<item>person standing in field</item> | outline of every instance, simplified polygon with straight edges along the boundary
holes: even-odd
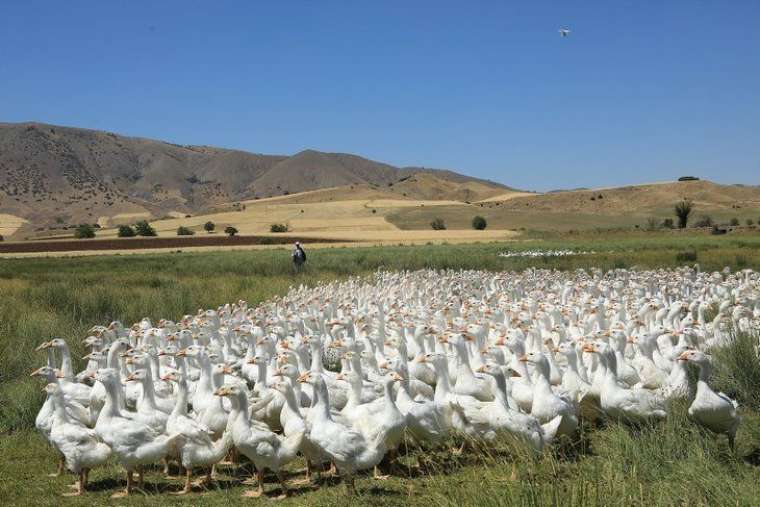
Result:
[[[296,272],[299,272],[306,261],[306,254],[303,248],[301,247],[300,242],[295,242],[294,248],[292,252],[292,259]]]

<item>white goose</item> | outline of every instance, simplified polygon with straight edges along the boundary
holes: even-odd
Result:
[[[541,423],[548,423],[560,415],[562,419],[557,431],[557,435],[572,435],[578,427],[578,420],[576,410],[570,401],[562,398],[553,392],[549,379],[549,363],[543,354],[539,352],[528,352],[518,360],[532,364],[537,374],[534,384],[533,402],[531,408],[531,415]]]
[[[52,421],[50,440],[54,446],[65,458],[66,467],[73,473],[78,475],[75,492],[63,494],[63,496],[70,496],[81,495],[86,487],[89,470],[105,463],[111,455],[111,448],[100,440],[95,430],[88,428],[79,422],[69,418],[65,406],[63,392],[58,384],[50,383],[44,389],[53,402],[54,410]]]
[[[232,411],[230,415],[229,430],[236,449],[250,459],[256,467],[257,490],[244,492],[243,497],[258,497],[264,495],[264,470],[269,469],[276,473],[281,484],[282,494],[276,498],[285,498],[288,494],[287,486],[279,472],[284,465],[295,459],[297,453],[300,448],[305,432],[298,433],[283,437],[261,427],[252,425],[249,419],[249,412],[248,401],[246,393],[239,385],[221,386],[214,394],[221,397],[228,397],[232,402]]]
[[[690,416],[701,425],[716,433],[727,435],[730,447],[734,449],[736,432],[741,421],[740,417],[737,412],[738,404],[735,400],[730,399],[723,393],[713,391],[708,382],[711,371],[711,366],[709,357],[701,351],[689,350],[680,354],[679,359],[694,363],[699,367],[699,377],[695,397],[688,410]]]
[[[385,451],[383,444],[384,435],[379,434],[374,441],[368,441],[362,433],[338,423],[332,419],[329,409],[329,393],[322,375],[310,372],[306,372],[299,378],[299,382],[306,382],[313,386],[316,403],[311,409],[312,422],[310,434],[311,441],[333,460],[339,472],[345,479],[350,492],[356,492],[354,481],[354,473],[359,470],[374,468],[383,458]]]
[[[208,471],[204,482],[211,482],[211,466],[221,460],[227,453],[232,445],[232,435],[227,429],[217,441],[212,440],[213,431],[189,416],[187,411],[188,403],[188,395],[187,382],[180,373],[169,373],[161,379],[177,383],[178,389],[175,405],[166,423],[166,431],[172,434],[180,434],[183,438],[177,446],[181,464],[185,468],[186,476],[184,487],[178,494],[186,494],[191,492],[191,482],[193,467],[208,466]]]
[[[117,372],[112,369],[100,369],[93,375],[94,379],[105,387],[107,395],[106,401],[99,415],[95,428],[98,435],[105,443],[109,445],[120,464],[125,468],[127,475],[127,483],[124,491],[111,496],[115,498],[129,495],[133,487],[133,472],[137,471],[139,475],[139,485],[142,485],[143,465],[153,463],[165,457],[170,450],[171,446],[181,438],[180,434],[167,435],[159,433],[146,424],[122,415],[119,405],[119,395],[120,383]]]

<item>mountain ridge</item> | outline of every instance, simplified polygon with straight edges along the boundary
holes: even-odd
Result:
[[[355,185],[387,186],[418,172],[433,174],[438,179],[455,183],[481,182],[496,193],[510,188],[502,184],[489,182],[447,170],[399,167],[347,153],[331,153],[308,149],[292,155],[272,155],[204,145],[184,145],[142,137],[118,135],[113,132],[32,122],[0,123],[0,213],[18,217],[40,228],[56,224],[95,223],[101,217],[120,215],[145,215],[159,217],[169,213],[200,213],[234,202],[332,187]]]

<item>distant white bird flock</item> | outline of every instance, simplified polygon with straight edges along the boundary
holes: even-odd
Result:
[[[526,257],[530,258],[543,257],[559,257],[594,254],[597,252],[591,251],[584,251],[565,249],[550,250],[534,249],[532,250],[525,250],[507,251],[497,254],[501,257],[509,258],[518,257]]]
[[[145,465],[178,463],[186,471],[181,494],[192,492],[194,470],[206,469],[204,481],[213,481],[213,466],[226,458],[234,463],[244,454],[255,466],[257,487],[244,496],[262,496],[266,470],[280,478],[282,496],[289,490],[279,471],[300,455],[307,461],[306,480],[330,467],[353,492],[356,472],[374,469],[375,478],[382,479],[378,465],[401,444],[404,436],[432,445],[457,434],[487,440],[507,435],[523,441],[537,452],[563,435],[574,436],[581,418],[639,421],[667,418],[669,398],[689,398],[693,421],[727,437],[731,447],[740,422],[736,402],[710,388],[711,349],[730,340],[732,330],[751,331],[760,328],[760,276],[753,271],[707,273],[685,268],[657,271],[601,270],[565,272],[531,269],[521,272],[446,271],[380,272],[373,277],[302,287],[254,307],[242,300],[170,321],[144,319],[128,328],[117,322],[94,327],[84,341],[91,349],[85,371],[75,372],[68,344],[60,337],[42,343],[37,350],[47,351],[47,364],[31,373],[44,379],[47,398],[36,419],[37,428],[60,454],[61,465],[79,476],[71,495],[85,491],[89,470],[113,459],[126,469],[126,489],[115,496],[127,495],[142,484]],[[694,363],[700,371],[696,385],[689,385],[686,363]],[[339,360],[339,372],[325,368],[331,356]]]

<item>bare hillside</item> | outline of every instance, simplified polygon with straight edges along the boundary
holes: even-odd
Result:
[[[23,232],[51,231],[82,222],[93,223],[119,217],[132,219],[201,213],[235,202],[338,186],[361,185],[383,187],[415,174],[414,170],[402,169],[354,155],[307,150],[292,156],[258,154],[205,146],[182,146],[154,140],[122,136],[107,132],[34,123],[0,124],[0,216],[6,217],[0,225],[5,234],[11,234],[20,226]],[[492,195],[509,190],[502,185],[473,179],[453,172],[424,169],[425,173],[454,186],[463,185],[462,195],[469,195],[466,186],[473,185],[480,190],[494,188]]]

